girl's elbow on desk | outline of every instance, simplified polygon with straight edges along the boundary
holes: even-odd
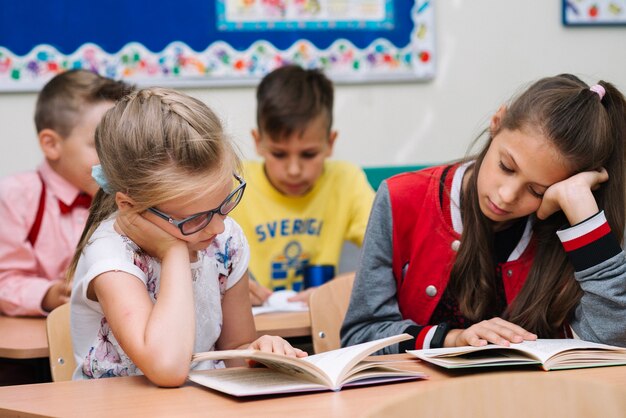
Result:
[[[184,366],[171,364],[172,365],[158,365],[157,367],[144,371],[145,376],[154,384],[160,387],[179,387],[185,382],[189,372],[189,363],[186,363]]]
[[[150,381],[156,385],[162,387],[178,387],[184,383],[189,373],[191,354],[187,357],[183,358],[174,358],[174,356],[162,356],[155,353],[143,364],[139,361],[135,363],[137,366]]]

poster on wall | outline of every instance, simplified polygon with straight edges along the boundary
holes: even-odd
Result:
[[[626,0],[562,0],[563,20],[563,24],[567,26],[579,26],[598,25],[603,26],[626,25]]]
[[[431,80],[435,75],[434,0],[179,0],[173,3],[160,0],[127,2],[123,0],[90,3],[89,9],[79,0],[12,2],[0,0],[0,91],[35,91],[58,72],[78,68],[87,69],[115,79],[123,79],[139,85],[157,85],[179,87],[250,85],[275,68],[290,63],[309,68],[322,68],[336,83]]]

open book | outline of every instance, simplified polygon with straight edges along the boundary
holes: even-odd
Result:
[[[458,368],[539,364],[544,370],[549,370],[622,365],[626,364],[626,348],[613,346],[574,339],[539,339],[535,341],[526,341],[506,347],[492,344],[480,347],[459,347],[417,350],[406,351],[423,360],[449,369]]]
[[[394,336],[302,358],[295,358],[253,350],[227,350],[194,354],[192,361],[236,359],[251,359],[268,367],[266,368],[244,368],[240,367],[198,371],[192,371],[189,376],[190,380],[204,386],[236,396],[246,396],[324,390],[338,390],[347,385],[371,384],[395,380],[425,378],[424,373],[414,370],[405,370],[392,367],[393,362],[377,359],[373,361],[365,358],[386,346],[412,338],[408,333]]]
[[[259,306],[252,306],[252,312],[254,316],[261,314],[273,312],[297,312],[308,311],[309,309],[306,303],[300,302],[291,302],[286,300],[298,293],[296,291],[290,290],[279,290],[273,292],[263,305]]]

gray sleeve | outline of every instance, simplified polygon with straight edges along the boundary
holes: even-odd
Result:
[[[382,182],[376,195],[365,236],[360,267],[357,272],[349,307],[341,331],[341,346],[348,346],[381,338],[403,333],[408,327],[416,325],[412,320],[403,320],[398,306],[396,282],[392,270],[392,221],[390,199],[386,182]],[[398,343],[384,348],[380,353],[391,354],[400,352]]]
[[[575,311],[574,318],[571,323],[572,329],[581,339],[613,345],[626,346],[626,256],[623,251],[611,258],[597,265],[582,271],[576,272],[575,276],[579,283],[584,293]]]

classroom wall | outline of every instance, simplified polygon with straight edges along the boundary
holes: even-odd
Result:
[[[471,0],[442,0],[436,2],[438,58],[436,78],[431,82],[418,83],[340,85],[336,87],[335,126],[340,132],[333,157],[351,161],[364,166],[430,164],[460,157],[466,154],[469,144],[487,124],[491,114],[524,84],[539,77],[571,71],[591,83],[601,78],[612,82],[626,93],[626,27],[565,28],[561,23],[561,0]],[[33,168],[41,158],[37,144],[32,119],[36,95],[29,93],[0,94],[0,176]],[[193,89],[186,91],[215,107],[246,157],[255,157],[249,133],[255,122],[254,88],[250,87]]]

